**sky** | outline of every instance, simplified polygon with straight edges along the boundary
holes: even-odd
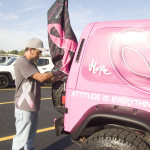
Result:
[[[0,0],[0,50],[8,51],[15,50],[20,50],[24,49],[28,40],[34,37],[38,37],[42,39],[44,43],[44,47],[49,49],[48,45],[47,20],[47,10],[51,7],[55,0]],[[150,19],[150,0],[68,0],[68,6],[71,25],[74,32],[78,40],[79,40],[83,30],[88,23],[95,22],[113,21],[128,20],[137,20]]]

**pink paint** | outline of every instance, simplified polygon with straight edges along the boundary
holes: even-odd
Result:
[[[69,70],[68,71],[66,65],[69,63],[71,58],[70,57],[69,53],[66,51],[71,51],[75,52],[77,45],[77,43],[75,41],[68,39],[65,38],[65,33],[60,24],[49,24],[48,27],[48,33],[50,37],[50,38],[53,42],[54,43],[60,48],[63,48],[64,50],[64,55],[62,61],[63,67],[61,68],[61,72],[62,71],[68,74]],[[60,37],[58,37],[50,33],[50,32],[52,28],[55,28],[57,31]]]
[[[69,75],[66,91],[66,106],[64,106],[68,108],[68,114],[65,114],[65,131],[71,131],[76,124],[87,110],[93,106],[99,104],[108,104],[117,105],[135,108],[143,110],[150,112],[150,99],[149,101],[150,93],[150,37],[150,20],[135,20],[133,21],[103,22],[90,24],[86,27],[82,34],[74,59]],[[80,58],[78,63],[76,62],[76,58],[82,39],[85,39],[81,53]]]

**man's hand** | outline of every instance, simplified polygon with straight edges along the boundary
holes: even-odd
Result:
[[[53,82],[57,82],[61,79],[59,79],[53,75],[51,72],[46,72],[51,75],[52,74],[52,75],[50,79],[51,80],[46,80],[45,83],[49,82],[48,83],[50,82],[53,83]]]
[[[36,80],[40,82],[46,83],[50,83],[59,81],[61,79],[59,79],[54,76],[53,75],[51,72],[42,73],[38,72],[34,74],[31,76],[31,77]]]
[[[50,78],[51,82],[58,82],[60,79],[54,76],[53,76]]]

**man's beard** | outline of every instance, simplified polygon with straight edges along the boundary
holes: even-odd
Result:
[[[37,67],[37,59],[33,59],[32,61]]]

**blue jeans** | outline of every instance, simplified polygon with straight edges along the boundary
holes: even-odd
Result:
[[[29,112],[25,111],[15,108],[15,112],[16,124],[15,122],[16,128],[16,134],[13,139],[12,148],[12,150],[22,150],[20,149],[24,148],[24,150],[32,150],[34,149],[33,145],[33,141],[36,134],[37,127],[38,121],[38,112]]]

